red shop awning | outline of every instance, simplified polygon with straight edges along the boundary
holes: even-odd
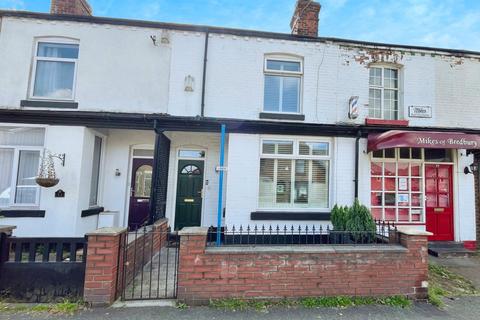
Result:
[[[435,149],[480,149],[480,135],[468,134],[457,132],[445,132],[413,131],[393,130],[378,134],[368,134],[368,152],[391,148],[402,147],[432,148]]]

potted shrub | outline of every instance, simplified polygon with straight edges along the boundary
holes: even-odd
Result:
[[[349,208],[348,218],[346,222],[346,228],[351,235],[352,240],[356,243],[370,243],[375,240],[376,228],[375,222],[368,208],[360,203],[358,199],[355,199],[353,206]]]

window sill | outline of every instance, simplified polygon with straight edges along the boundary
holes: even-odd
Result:
[[[405,127],[409,125],[409,121],[407,120],[392,120],[376,119],[366,118],[365,122],[367,126],[368,125],[383,125],[400,126]]]
[[[82,211],[81,214],[81,216],[82,218],[91,216],[100,214],[100,213],[104,211],[104,207],[93,207]]]
[[[251,213],[251,220],[283,220],[300,221],[311,220],[320,221],[318,220],[326,221],[330,220],[331,212],[307,212],[285,211],[256,211]]]
[[[23,107],[45,108],[49,108],[70,109],[78,109],[78,102],[61,101],[45,100],[47,101],[33,100],[21,100],[20,102],[20,106]]]
[[[278,113],[263,112],[262,111],[259,115],[260,120],[261,119],[267,119],[286,120],[295,120],[304,121],[305,119],[305,115],[301,114]]]
[[[44,218],[45,216],[45,210],[25,209],[0,209],[0,216],[6,218]]]

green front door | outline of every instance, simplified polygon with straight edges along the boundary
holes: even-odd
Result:
[[[202,195],[204,171],[204,161],[192,160],[179,160],[178,165],[177,190],[176,201],[175,224],[175,230],[180,230],[184,227],[195,226],[200,226],[201,222],[202,200]]]

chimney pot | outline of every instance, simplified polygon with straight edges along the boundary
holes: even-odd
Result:
[[[92,9],[87,0],[51,0],[51,4],[50,11],[51,14],[60,14],[75,15],[79,15],[92,16],[93,13]]]
[[[296,35],[312,37],[317,37],[318,35],[319,11],[320,13],[321,6],[319,3],[312,0],[297,0],[293,16],[292,17],[290,25],[292,34]]]

